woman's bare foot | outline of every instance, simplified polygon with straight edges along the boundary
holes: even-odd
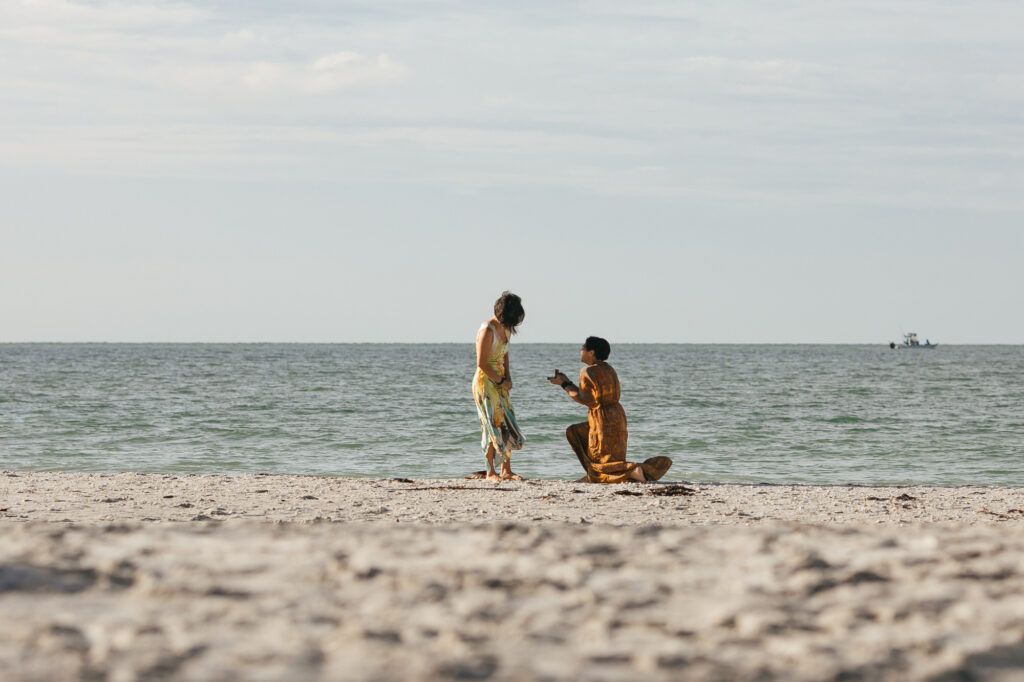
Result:
[[[516,474],[511,471],[510,463],[507,460],[502,463],[501,480],[512,480],[521,481],[524,479],[517,474]]]
[[[647,479],[643,471],[642,466],[638,465],[630,472],[630,479],[640,482],[646,482]]]
[[[496,472],[493,465],[495,450],[493,443],[488,446],[486,453],[487,470],[484,478],[489,481],[502,481],[501,477]]]

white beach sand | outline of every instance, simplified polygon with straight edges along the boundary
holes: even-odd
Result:
[[[3,681],[104,680],[567,679],[620,680],[1023,679],[1024,661],[1024,488],[902,488],[640,484],[605,486],[550,481],[494,484],[459,480],[375,480],[279,476],[213,476],[4,472],[0,474],[0,665]]]

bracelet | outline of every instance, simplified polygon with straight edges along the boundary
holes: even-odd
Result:
[[[561,383],[561,388],[565,389],[570,386],[573,386],[572,382],[567,380]]]
[[[504,384],[506,380],[506,377],[502,377],[500,381],[496,382],[492,381],[496,386],[500,386]]]

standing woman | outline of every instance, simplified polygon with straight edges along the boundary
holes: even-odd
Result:
[[[487,461],[488,470],[480,473],[489,480],[522,480],[520,476],[513,473],[510,465],[511,451],[521,449],[523,445],[523,437],[518,427],[509,396],[512,385],[509,369],[508,344],[517,327],[523,322],[525,314],[520,297],[505,290],[494,304],[494,316],[481,325],[476,338],[476,369],[472,385],[472,389],[482,429],[481,445]],[[497,453],[501,456],[501,476],[494,470],[494,458]]]

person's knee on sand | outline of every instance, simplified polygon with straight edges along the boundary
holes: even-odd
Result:
[[[588,452],[589,424],[586,422],[569,425],[565,432],[567,440],[572,450],[576,455],[581,466],[586,473],[586,476],[578,482],[589,480],[592,472]]]

